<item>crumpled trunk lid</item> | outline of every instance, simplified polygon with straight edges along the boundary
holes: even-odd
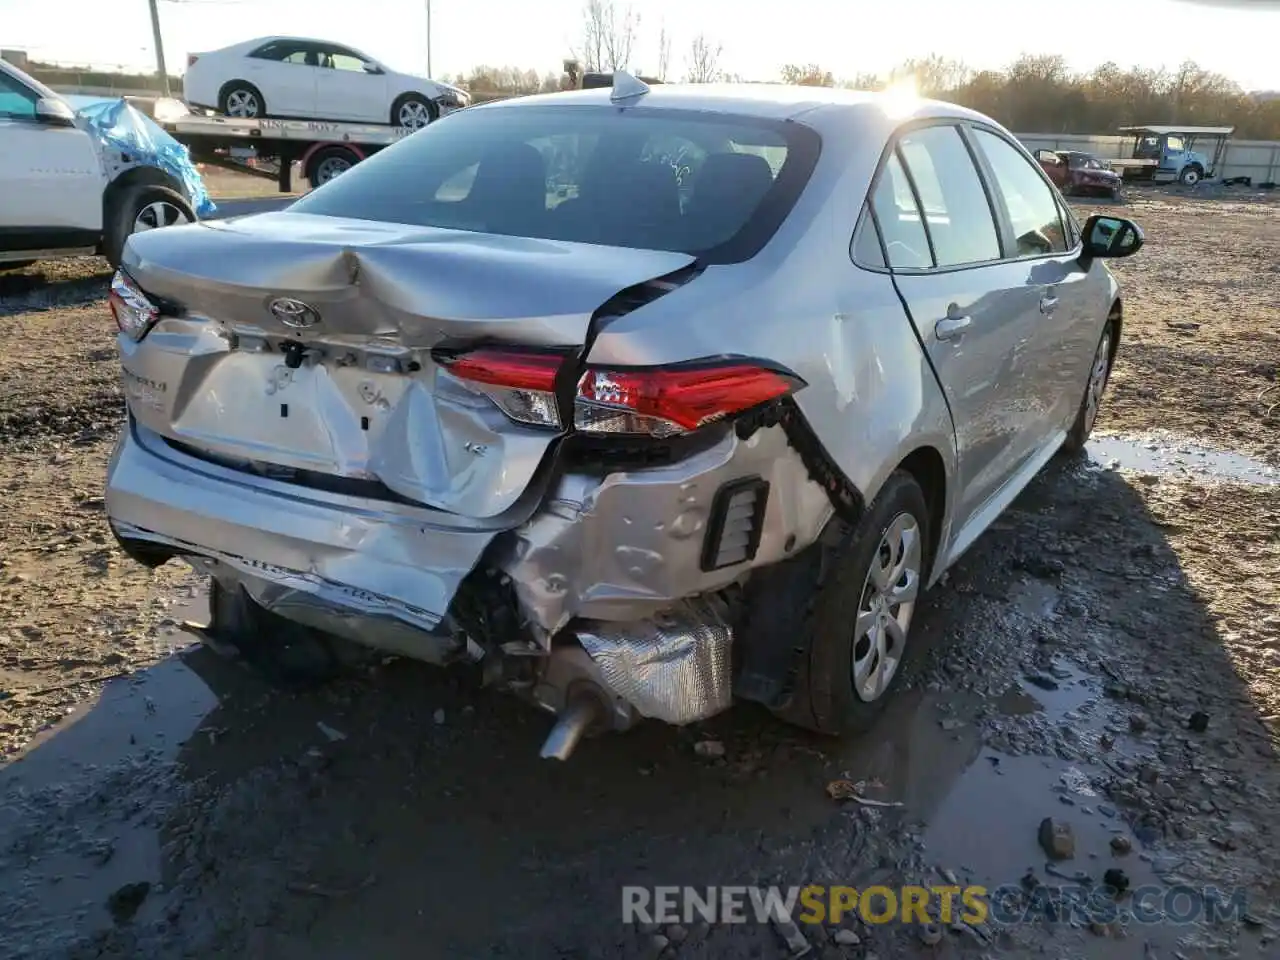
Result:
[[[125,384],[131,410],[142,424],[186,448],[281,479],[346,481],[351,491],[386,494],[472,517],[494,517],[511,507],[526,488],[558,432],[513,423],[490,401],[432,361],[431,348],[500,343],[573,349],[584,344],[594,312],[620,291],[690,265],[689,255],[348,220],[282,212],[142,234],[129,239],[123,267],[151,297],[165,301],[177,316],[164,319],[138,344],[121,337]]]

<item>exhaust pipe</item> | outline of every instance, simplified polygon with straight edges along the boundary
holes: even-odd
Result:
[[[590,728],[604,719],[604,711],[600,701],[596,696],[583,695],[574,699],[558,717],[557,721],[541,748],[540,757],[544,759],[551,758],[563,761],[568,759],[582,737]]]

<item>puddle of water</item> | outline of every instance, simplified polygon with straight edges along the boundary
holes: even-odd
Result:
[[[217,703],[217,697],[180,658],[172,658],[133,676],[108,682],[97,698],[83,704],[63,722],[36,737],[24,753],[2,772],[3,778],[35,788],[64,779],[71,770],[104,767],[153,750],[163,759],[173,759],[182,743]]]
[[[81,706],[63,722],[39,735],[22,754],[0,771],[0,791],[7,799],[0,822],[0,836],[5,844],[35,844],[36,852],[22,874],[23,893],[39,905],[22,920],[33,937],[104,928],[114,923],[107,904],[111,895],[126,885],[145,881],[153,885],[161,881],[160,807],[156,807],[153,760],[173,760],[184,742],[219,701],[197,674],[176,657],[136,675],[107,683],[96,699]],[[136,919],[157,919],[164,907],[154,894],[144,901]],[[60,839],[45,844],[39,836],[50,825]]]
[[[1181,476],[1193,479],[1225,480],[1255,484],[1280,484],[1280,470],[1239,453],[1217,450],[1181,441],[1098,436],[1091,440],[1087,447],[1090,458],[1100,465],[1159,475]]]
[[[979,759],[960,778],[928,822],[924,837],[928,857],[941,869],[955,870],[961,885],[982,885],[990,892],[1002,886],[1019,887],[1030,870],[1040,883],[1063,890],[1102,886],[1105,872],[1113,868],[1124,871],[1131,892],[1146,886],[1166,892],[1187,882],[1180,875],[1182,860],[1166,854],[1149,855],[1113,806],[1092,786],[1092,779],[1107,772],[1089,763],[1074,764],[1033,756],[1009,757],[984,748]],[[1088,918],[1078,915],[1073,925],[1067,916],[1055,926],[1053,936],[1062,956],[1087,956],[1092,960],[1130,960],[1134,957],[1199,957],[1209,955],[1189,945],[1188,936],[1197,936],[1197,926],[1166,921],[1154,924],[1130,920],[1125,937],[1115,938],[1096,935],[1085,925]],[[1053,863],[1053,872],[1039,843],[1039,825],[1046,816],[1069,825],[1074,841],[1074,857]],[[1245,937],[1236,943],[1239,958],[1268,957],[1267,947],[1256,938]],[[1114,836],[1124,836],[1131,842],[1131,853],[1117,853],[1110,845]],[[1142,904],[1162,905],[1160,892],[1144,892]],[[1017,926],[1009,929],[1017,941],[1027,932]],[[1131,905],[1131,896],[1120,900],[1121,907]]]
[[[1043,711],[1050,720],[1059,721],[1078,719],[1080,710],[1101,695],[1090,678],[1073,665],[1056,660],[1049,669],[1028,674],[1021,679],[1018,686],[1009,689],[1000,701],[1008,700],[1014,707],[1031,701],[1029,709],[1012,709],[1001,711],[1010,714],[1038,712]]]

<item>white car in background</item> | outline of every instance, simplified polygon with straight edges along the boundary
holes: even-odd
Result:
[[[265,36],[213,51],[189,54],[184,83],[185,97],[190,106],[208,108],[234,118],[288,118],[364,122],[418,128],[470,102],[467,93],[446,83],[395,72],[368,55],[347,46],[321,40]]]
[[[184,150],[142,114],[117,98],[65,98],[13,65],[0,60],[0,270],[20,268],[39,260],[100,254],[117,266],[125,240],[134,233],[190,222],[214,211],[201,177]]]

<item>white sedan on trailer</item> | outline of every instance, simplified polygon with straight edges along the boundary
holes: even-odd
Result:
[[[262,37],[214,51],[190,54],[183,84],[187,103],[239,118],[273,117],[383,123],[415,129],[470,103],[467,93],[446,83],[396,72],[359,50],[328,41],[285,37]]]

